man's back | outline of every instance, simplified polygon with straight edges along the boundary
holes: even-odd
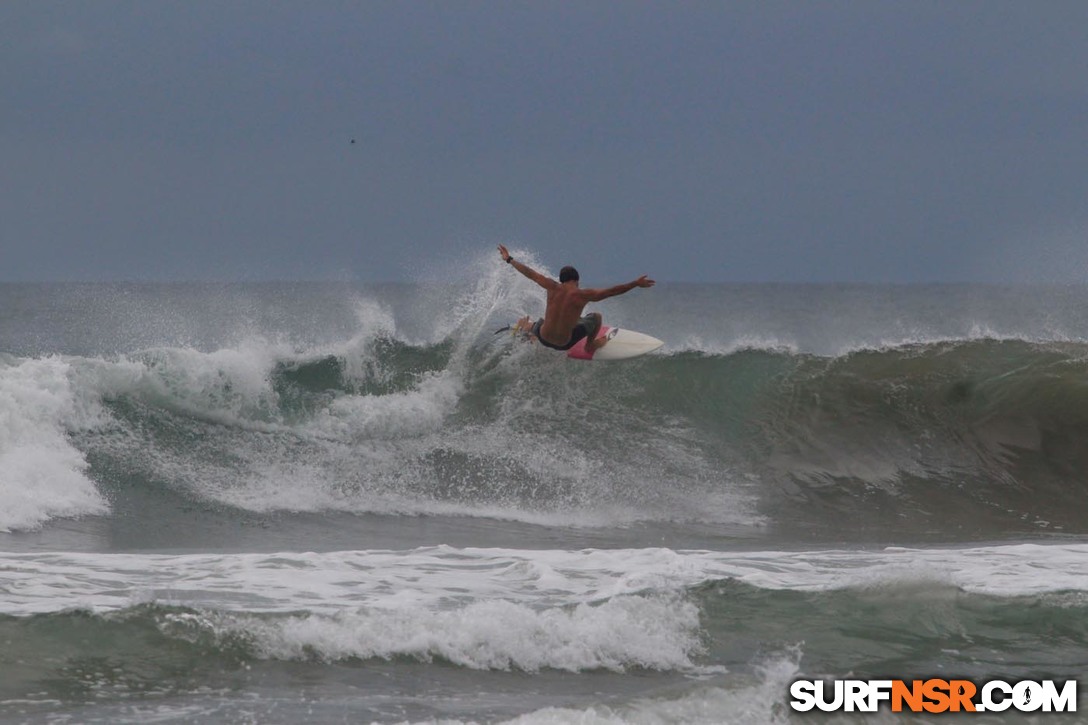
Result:
[[[547,290],[546,307],[544,322],[540,328],[540,336],[549,342],[559,345],[565,344],[570,338],[571,331],[578,322],[586,305],[590,300],[583,290],[579,288],[576,281],[559,284]]]
[[[604,344],[605,340],[595,341],[602,319],[600,313],[594,312],[580,327],[583,309],[588,302],[595,302],[627,292],[636,287],[652,287],[655,282],[644,275],[630,282],[601,289],[579,288],[579,273],[571,266],[562,268],[558,281],[540,273],[528,266],[516,261],[501,243],[498,250],[504,261],[546,290],[547,300],[544,318],[532,329],[543,344],[565,350],[578,339],[579,334],[588,339],[587,348],[594,349]]]

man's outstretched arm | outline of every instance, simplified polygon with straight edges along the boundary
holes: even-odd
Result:
[[[607,288],[595,289],[584,289],[583,293],[588,301],[600,301],[607,298],[623,294],[637,287],[647,288],[654,286],[655,281],[649,278],[644,274],[637,279],[627,283]]]
[[[505,246],[500,244],[498,250],[504,261],[513,266],[516,270],[542,287],[546,289],[551,289],[558,286],[558,282],[538,272],[532,268],[514,259],[509,253]]]

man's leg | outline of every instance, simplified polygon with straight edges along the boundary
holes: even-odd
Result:
[[[591,325],[587,333],[586,351],[593,352],[602,347],[608,342],[607,338],[599,335],[603,319],[601,313],[597,312],[593,312],[586,316],[595,320],[595,324]]]

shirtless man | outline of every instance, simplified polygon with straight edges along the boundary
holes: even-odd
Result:
[[[586,352],[592,352],[607,344],[607,339],[596,339],[602,323],[602,316],[598,311],[582,317],[584,306],[590,302],[596,302],[625,293],[636,287],[650,288],[656,283],[644,275],[633,281],[604,289],[580,288],[578,272],[571,266],[563,267],[558,282],[515,260],[503,245],[498,245],[498,251],[505,262],[512,265],[516,270],[545,289],[547,293],[545,316],[530,325],[527,317],[519,320],[518,327],[528,331],[547,347],[558,350],[568,350],[583,338],[587,338]]]

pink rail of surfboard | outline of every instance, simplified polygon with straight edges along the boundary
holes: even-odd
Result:
[[[593,358],[594,353],[586,350],[587,339],[583,338],[577,342],[574,346],[567,351],[567,356],[574,359],[589,360]],[[606,336],[611,328],[603,324],[598,333],[598,337]]]

